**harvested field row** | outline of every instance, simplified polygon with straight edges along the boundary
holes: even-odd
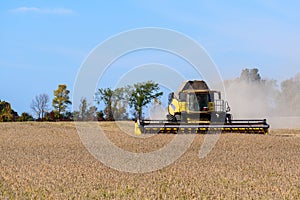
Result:
[[[213,150],[203,160],[198,157],[200,147],[206,135],[197,135],[190,147],[176,162],[160,170],[141,174],[134,174],[115,170],[106,166],[92,156],[83,145],[77,133],[74,123],[0,123],[0,199],[46,198],[55,199],[106,199],[199,199],[225,199],[300,199],[300,130],[271,130],[269,135],[233,134],[222,134]],[[123,133],[112,123],[100,123],[108,138],[116,145],[125,150],[135,152],[146,152],[158,150],[175,138],[173,134],[161,134],[143,138],[132,137]],[[185,135],[186,138],[192,135]]]

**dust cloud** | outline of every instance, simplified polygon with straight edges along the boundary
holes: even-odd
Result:
[[[164,108],[161,103],[162,102],[156,101],[154,101],[151,105],[149,111],[149,118],[152,120],[159,120],[166,119],[166,115],[168,114],[167,108]]]
[[[257,69],[244,69],[242,72],[240,77],[233,80],[228,80],[224,82],[226,94],[226,98],[231,108],[231,112],[234,119],[261,119],[266,118],[272,129],[273,128],[300,128],[300,72],[293,77],[280,83],[279,87],[276,80],[261,79]]]

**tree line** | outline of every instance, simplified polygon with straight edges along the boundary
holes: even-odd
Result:
[[[95,106],[93,102],[88,102],[85,96],[81,98],[78,110],[70,111],[69,107],[72,103],[70,99],[70,92],[65,84],[60,84],[57,89],[53,91],[54,98],[52,100],[52,107],[50,107],[50,97],[46,94],[39,94],[34,97],[30,105],[30,108],[35,117],[33,117],[30,113],[24,112],[19,116],[11,107],[10,103],[5,101],[0,101],[0,122],[27,121],[71,121],[75,120],[82,121],[101,121],[126,120],[139,118],[143,118],[143,108],[153,101],[153,100],[158,101],[163,94],[160,90],[158,84],[152,81],[146,81],[148,82],[137,83],[114,89],[108,88],[99,88],[96,93],[94,101],[97,106]],[[103,110],[99,109],[100,105],[104,106]]]
[[[46,94],[40,94],[35,96],[30,105],[30,107],[35,117],[28,113],[24,112],[19,116],[11,107],[10,103],[5,101],[0,101],[0,122],[19,121],[68,121],[75,120],[84,121],[97,120],[102,121],[123,120],[143,118],[143,109],[152,102],[158,102],[163,93],[160,90],[158,84],[148,80],[147,82],[137,83],[114,89],[108,88],[102,88],[98,89],[95,95],[94,102],[88,102],[86,98],[82,97],[78,109],[71,112],[68,106],[72,104],[69,96],[70,92],[64,84],[58,85],[58,88],[53,92],[52,107],[50,107],[50,97]],[[243,69],[238,79],[226,80],[224,83],[226,90],[227,98],[232,108],[232,113],[237,116],[247,116],[251,117],[270,116],[276,117],[287,116],[300,116],[300,73],[289,79],[282,81],[278,87],[276,80],[264,79],[261,77],[257,68],[247,69]],[[103,109],[99,109],[102,105]]]

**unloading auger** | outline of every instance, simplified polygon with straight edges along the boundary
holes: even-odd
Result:
[[[169,94],[168,103],[168,113],[165,120],[156,120],[138,119],[135,124],[135,130],[136,134],[147,133],[203,133],[226,132],[253,133],[268,134],[269,125],[265,119],[233,119],[231,114],[229,113],[230,109],[227,102],[222,99],[220,91],[210,90],[205,81],[199,80],[192,81],[186,81],[182,83],[177,93],[173,92]]]

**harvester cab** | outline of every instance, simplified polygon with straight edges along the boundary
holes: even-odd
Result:
[[[247,119],[233,120],[231,114],[229,113],[230,109],[227,102],[222,99],[220,91],[210,90],[205,81],[199,80],[192,81],[184,81],[176,93],[173,92],[169,94],[168,101],[168,112],[166,119],[156,120],[139,119],[136,123],[136,133],[207,133],[224,131],[225,132],[261,133],[266,134],[268,133],[269,126],[266,121],[266,119]]]
[[[173,92],[169,94],[168,105],[168,112],[167,119],[171,121],[175,121],[201,123],[210,123],[213,119],[228,120],[232,119],[229,113],[230,109],[227,102],[221,99],[221,92],[209,89],[207,85],[204,81],[187,81],[182,84],[177,94],[173,93]]]

